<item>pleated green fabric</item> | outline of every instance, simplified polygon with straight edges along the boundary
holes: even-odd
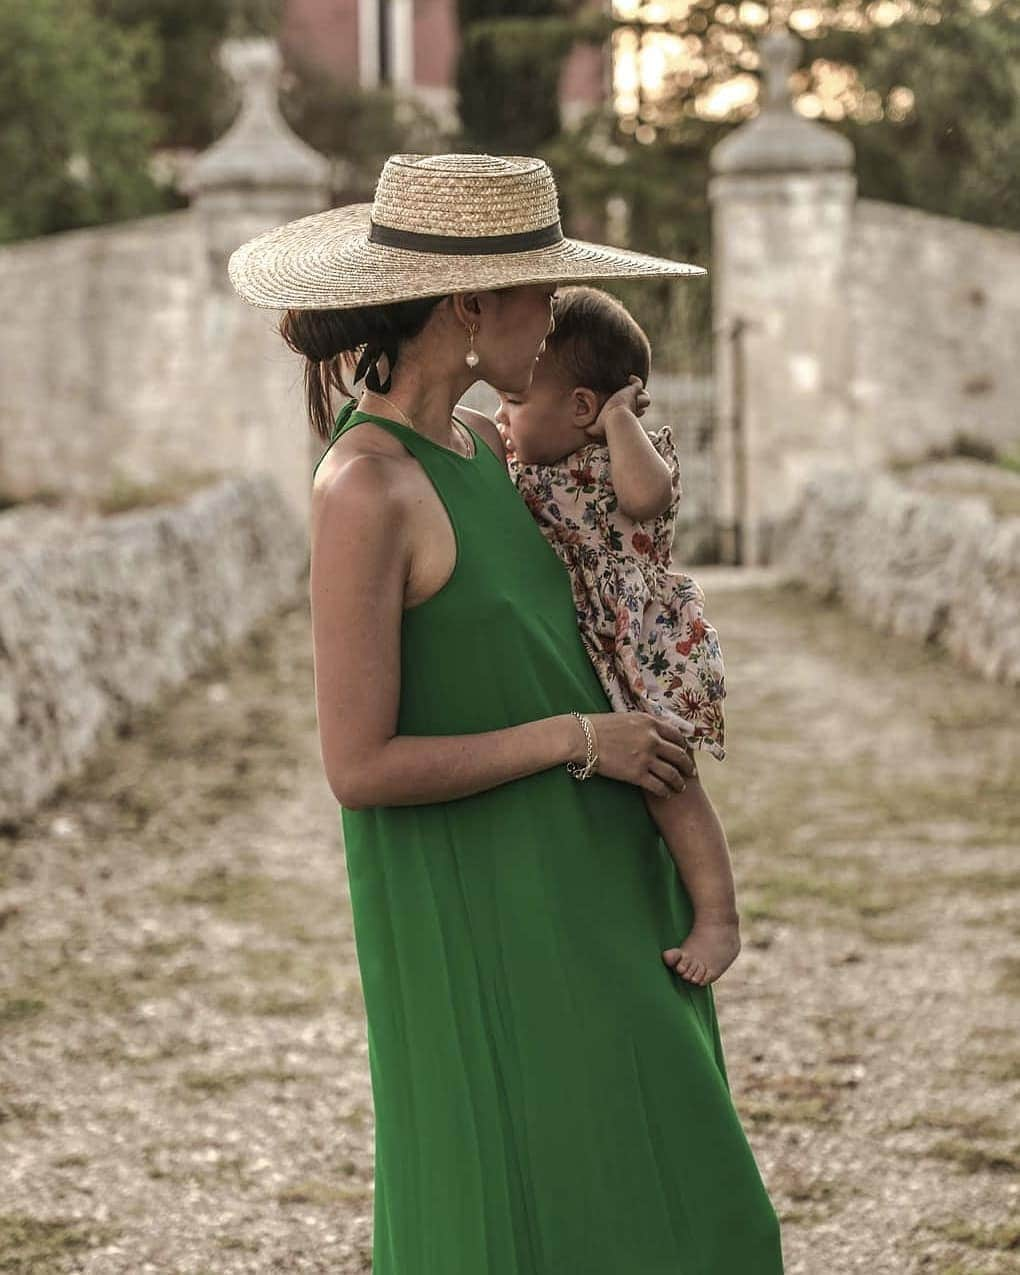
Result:
[[[375,1119],[374,1275],[777,1275],[783,1270],[779,1223],[731,1098],[711,987],[694,988],[665,968],[660,953],[690,932],[691,901],[636,787],[600,776],[578,783],[560,766],[471,797],[436,804],[341,811],[357,951],[365,1003]],[[490,447],[473,431],[475,456],[460,456],[397,422],[347,407],[333,438],[369,419],[388,431],[421,463],[448,513],[457,541],[457,565],[443,589],[403,615],[399,732],[418,736],[482,732],[576,710],[600,714],[610,708],[578,635],[569,580]]]

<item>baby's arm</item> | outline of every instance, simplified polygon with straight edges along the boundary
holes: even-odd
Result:
[[[668,508],[673,494],[671,475],[666,461],[659,455],[640,422],[637,413],[648,401],[640,379],[634,375],[628,385],[606,400],[591,431],[595,437],[603,433],[609,449],[612,481],[620,509],[626,515],[637,522],[658,516]]]

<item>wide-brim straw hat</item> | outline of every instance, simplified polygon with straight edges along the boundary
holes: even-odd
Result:
[[[705,275],[701,266],[564,237],[561,227],[555,181],[546,163],[537,157],[458,154],[424,156],[399,154],[386,160],[372,202],[333,208],[294,220],[261,234],[237,248],[228,259],[228,274],[237,294],[254,306],[284,309],[342,309],[452,293],[525,284],[619,278]]]

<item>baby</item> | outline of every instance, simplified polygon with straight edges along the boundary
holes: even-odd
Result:
[[[597,674],[615,711],[637,710],[664,716],[719,759],[724,758],[724,672],[718,634],[703,616],[704,592],[690,576],[670,569],[677,505],[682,494],[679,461],[668,425],[649,435],[638,420],[650,401],[643,388],[650,366],[650,342],[620,302],[597,288],[573,286],[561,289],[554,300],[554,323],[527,393],[501,393],[496,419],[506,443],[511,476],[539,526],[569,571],[581,634]],[[645,792],[647,803],[690,896],[695,912],[694,926],[682,944],[663,953],[663,959],[681,976],[700,986],[714,981],[733,963],[740,949],[739,920],[727,841],[718,817],[696,773],[683,792],[664,797]]]

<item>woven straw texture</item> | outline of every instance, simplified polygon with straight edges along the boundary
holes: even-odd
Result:
[[[491,236],[535,231],[558,223],[558,202],[554,178],[543,160],[524,156],[450,155],[435,156],[395,155],[386,160],[372,203],[346,206],[312,214],[267,231],[237,248],[228,260],[228,275],[237,293],[252,305],[269,308],[346,308],[462,291],[531,283],[569,282],[601,278],[699,276],[707,272],[699,266],[567,238],[552,246],[513,253],[449,255],[380,245],[368,241],[370,221],[397,230],[448,236]]]

